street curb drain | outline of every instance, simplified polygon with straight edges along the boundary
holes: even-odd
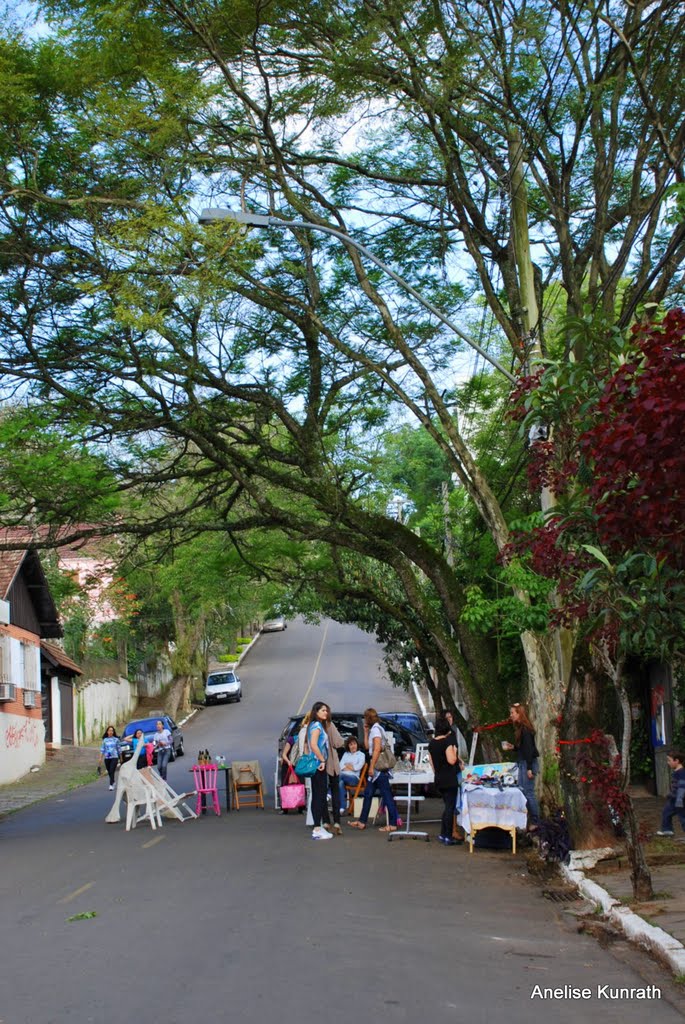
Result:
[[[551,901],[560,903],[565,902],[573,902],[581,900],[581,895],[577,889],[565,888],[548,888],[542,890],[542,896]]]

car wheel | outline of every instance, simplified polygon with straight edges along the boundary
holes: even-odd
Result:
[[[169,762],[169,763],[173,763],[174,762],[176,758],[176,754],[172,745],[170,753]]]
[[[183,741],[181,741],[176,752],[176,757],[180,757],[184,755],[184,748]]]
[[[208,707],[214,702],[208,698],[206,698],[205,701],[205,706]]]

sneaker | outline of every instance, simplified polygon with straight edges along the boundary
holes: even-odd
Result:
[[[447,846],[451,846],[458,845],[458,841],[451,837],[440,837],[443,844]]]
[[[323,828],[319,827],[313,829],[312,833],[311,838],[315,840],[325,840],[332,839],[332,835]]]
[[[330,823],[325,823],[321,826],[328,834],[332,833],[332,827]]]
[[[110,783],[109,788],[110,791],[114,790],[114,785]]]
[[[446,837],[442,835],[438,835],[437,839],[438,839],[439,842],[444,843],[446,842]]]
[[[337,823],[333,825],[333,833],[336,835],[342,835],[342,829],[340,824],[338,823]]]
[[[675,833],[671,830],[660,830],[656,832],[656,836],[665,837],[673,837]]]

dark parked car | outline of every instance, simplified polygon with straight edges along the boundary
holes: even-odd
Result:
[[[424,717],[418,713],[406,712],[379,712],[380,716],[395,722],[410,732],[416,737],[417,743],[428,743],[433,735],[428,723]]]
[[[363,712],[353,712],[349,713],[333,711],[332,716],[333,721],[344,740],[353,735],[357,738],[361,749],[365,750],[364,739]],[[394,737],[394,752],[397,757],[401,757],[405,751],[414,751],[418,742],[414,734],[400,724],[385,716],[379,716],[380,723],[387,733]],[[290,717],[279,738],[278,747],[279,758],[288,735],[299,732],[304,715]]]
[[[131,721],[125,727],[121,739],[121,752],[122,762],[130,759],[133,755],[133,739],[135,732],[139,729],[143,730],[146,742],[153,742],[157,722],[161,720],[172,735],[172,750],[170,761],[184,754],[183,737],[182,731],[170,717],[165,715],[159,715],[155,717]],[[153,763],[156,762],[156,755],[153,755]]]

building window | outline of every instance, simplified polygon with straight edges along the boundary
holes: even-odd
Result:
[[[24,690],[36,692],[40,692],[40,654],[38,646],[27,644],[22,642],[21,646],[19,678],[23,679],[22,685]]]
[[[11,684],[10,661],[10,653],[8,640],[6,636],[0,635],[0,684]]]

